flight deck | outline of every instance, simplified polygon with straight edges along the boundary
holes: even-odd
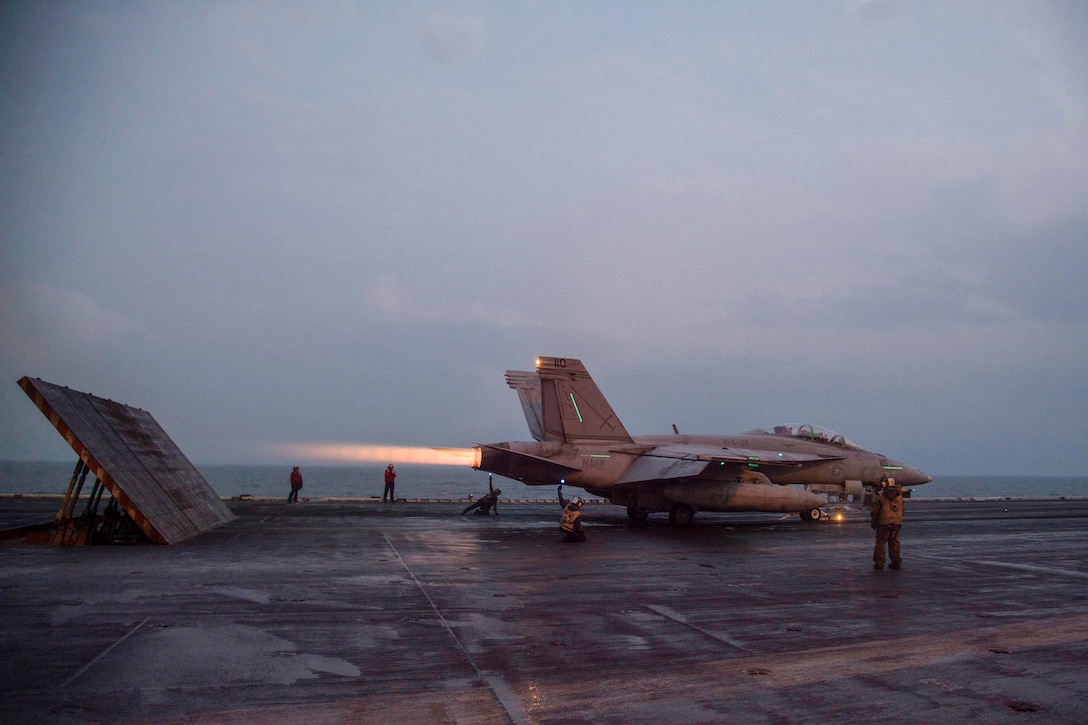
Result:
[[[557,503],[499,501],[500,516],[459,515],[465,502],[307,501],[297,506],[269,500],[228,501],[233,519],[178,545],[49,546],[11,539],[0,544],[0,678],[0,721],[7,723],[153,722],[158,723],[620,723],[809,722],[848,721],[1082,723],[1088,720],[1088,500],[944,501],[908,500],[901,571],[872,570],[873,536],[865,509],[843,507],[841,520],[806,522],[769,514],[702,514],[687,527],[672,527],[662,518],[635,525],[620,507],[590,503],[583,509],[587,543],[560,544]],[[57,499],[1,496],[0,522],[8,527],[55,514]]]

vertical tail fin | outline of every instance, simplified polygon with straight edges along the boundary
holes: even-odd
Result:
[[[543,421],[540,379],[535,371],[521,371],[507,370],[506,375],[507,384],[518,392],[519,399],[532,437],[537,441],[545,441]]]
[[[632,439],[580,360],[567,358],[539,357],[537,363],[542,409],[542,431],[545,439],[571,443],[583,441],[629,443]]]

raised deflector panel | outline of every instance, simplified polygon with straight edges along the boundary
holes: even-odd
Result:
[[[25,376],[18,383],[123,509],[151,541],[162,544],[178,543],[231,520],[234,516],[204,478],[147,411]]]

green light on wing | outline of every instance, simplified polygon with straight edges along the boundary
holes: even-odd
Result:
[[[581,415],[576,401],[572,392],[569,396],[574,407],[574,409],[580,423],[584,422]]]
[[[883,467],[886,470],[903,470],[903,466],[889,466],[887,465]]]

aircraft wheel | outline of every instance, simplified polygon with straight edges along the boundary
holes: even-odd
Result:
[[[670,524],[674,526],[686,526],[690,524],[694,515],[694,511],[688,506],[681,504],[676,504],[670,509],[669,516]]]
[[[815,508],[810,510],[800,512],[801,519],[807,521],[814,521],[819,520],[823,515],[821,508]]]
[[[645,523],[648,517],[650,512],[642,509],[636,505],[627,506],[627,514],[631,520],[637,523]]]

